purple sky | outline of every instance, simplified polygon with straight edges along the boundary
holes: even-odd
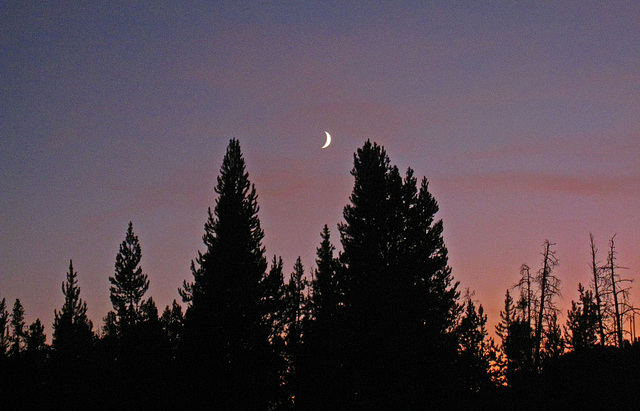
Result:
[[[91,317],[98,326],[110,307],[108,277],[113,274],[116,253],[131,219],[142,246],[142,266],[151,281],[150,292],[161,310],[175,298],[183,279],[192,280],[189,265],[200,248],[207,208],[215,203],[213,188],[229,138],[239,138],[251,179],[257,188],[267,256],[282,255],[289,273],[298,254],[308,270],[312,267],[323,224],[328,224],[338,246],[337,224],[352,189],[352,154],[368,138],[385,146],[393,164],[426,176],[440,207],[454,275],[487,308],[492,331],[507,288],[516,283],[522,262],[538,270],[543,240],[555,241],[564,298],[557,301],[565,313],[579,282],[589,283],[589,233],[593,231],[604,262],[608,239],[616,233],[618,256],[628,278],[637,278],[640,265],[640,3],[636,1],[570,2],[352,2],[232,2],[228,4],[177,6],[172,2],[85,2],[54,3],[9,1],[0,5],[0,296],[23,301],[28,322],[41,318],[50,337],[54,309],[63,306],[60,286],[72,258]],[[333,145],[322,151],[325,130],[333,135]],[[631,296],[640,305],[640,283]]]

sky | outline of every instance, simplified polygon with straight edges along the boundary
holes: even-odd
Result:
[[[555,243],[562,296],[556,300],[564,315],[580,283],[589,283],[589,232],[594,234],[601,262],[605,262],[609,238],[614,237],[623,276],[637,280],[640,268],[640,3],[636,1],[580,1],[218,2],[26,2],[10,0],[0,3],[0,298],[22,301],[28,323],[40,317],[50,338],[54,313],[65,301],[60,288],[72,259],[89,315],[98,329],[110,307],[108,277],[113,275],[115,258],[130,221],[141,242],[143,271],[149,275],[150,291],[160,310],[179,297],[177,289],[192,277],[189,267],[202,245],[207,208],[215,205],[214,187],[229,139],[238,138],[257,194],[267,258],[282,256],[288,273],[299,255],[308,272],[313,266],[323,224],[330,226],[333,242],[339,247],[338,223],[353,187],[353,154],[368,138],[384,146],[390,158],[402,171],[411,166],[418,178],[426,176],[440,208],[453,276],[487,311],[491,331],[503,304],[505,291],[517,282],[522,263],[539,270],[544,239]],[[630,299],[640,305],[640,284],[635,284]],[[325,130],[333,135],[333,143],[324,150]]]

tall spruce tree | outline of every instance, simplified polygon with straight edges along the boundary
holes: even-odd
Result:
[[[571,308],[567,313],[567,327],[565,331],[567,335],[567,344],[575,351],[582,351],[595,346],[597,342],[597,334],[599,326],[597,304],[594,299],[593,294],[590,290],[585,290],[580,282],[578,286],[579,298],[578,302],[572,301]]]
[[[339,225],[343,249],[342,262],[345,266],[344,287],[344,311],[342,341],[340,345],[344,352],[339,360],[346,363],[344,368],[347,373],[341,380],[348,387],[346,407],[370,407],[376,402],[386,406],[387,399],[378,397],[384,392],[381,388],[389,383],[386,378],[397,373],[387,369],[390,362],[387,354],[391,352],[392,317],[395,280],[389,273],[390,255],[390,251],[396,248],[392,245],[402,233],[402,228],[393,219],[396,211],[390,201],[390,193],[399,191],[397,179],[392,179],[390,162],[383,147],[368,141],[354,156],[354,166],[351,172],[355,181],[349,204],[344,207],[343,216],[345,221]]]
[[[513,299],[510,294],[508,289],[505,294],[504,309],[500,311],[500,321],[495,327],[496,333],[501,339],[503,347],[508,339],[509,333],[509,329],[511,325],[517,319],[516,315],[515,310]]]
[[[72,260],[70,260],[69,266],[69,270],[66,276],[66,281],[62,283],[62,292],[65,298],[65,301],[60,311],[54,310],[53,339],[53,346],[56,351],[76,355],[78,355],[89,347],[93,339],[92,323],[87,316],[87,303],[80,298],[80,287],[78,286],[77,275],[73,268]]]
[[[14,304],[10,322],[12,331],[11,334],[11,340],[10,353],[13,355],[18,355],[24,348],[26,334],[24,316],[24,309],[19,299],[16,299]]]
[[[533,353],[534,347],[533,332],[527,319],[527,312],[526,305],[522,305],[519,315],[508,289],[505,296],[505,303],[504,310],[500,311],[501,322],[496,326],[496,333],[501,339],[501,351],[505,358],[503,374],[505,378],[504,382],[511,387],[521,385],[521,381],[527,381],[530,374],[533,369]]]
[[[264,326],[271,330],[269,340],[273,345],[284,344],[283,338],[285,333],[286,323],[284,319],[284,312],[286,308],[284,279],[283,272],[283,263],[282,258],[274,256],[270,268],[261,281],[262,294],[263,316]],[[285,349],[278,348],[279,352]]]
[[[384,148],[368,141],[355,153],[352,174],[355,180],[350,202],[344,209],[344,223],[339,226],[343,248],[341,260],[344,265],[344,319],[346,332],[343,338],[345,370],[358,370],[348,379],[350,400],[356,402],[346,406],[367,406],[377,404],[395,405],[398,398],[407,406],[414,406],[428,396],[435,397],[441,390],[438,384],[445,385],[454,381],[453,375],[449,375],[457,355],[457,338],[455,330],[460,307],[457,301],[459,294],[447,263],[447,251],[442,238],[442,222],[433,218],[439,207],[428,190],[428,181],[423,179],[419,188],[410,168],[403,182],[396,166],[391,166]],[[411,389],[417,382],[421,389]],[[391,391],[397,394],[384,396]]]
[[[488,334],[486,328],[487,317],[481,304],[476,310],[475,305],[471,298],[471,294],[467,293],[466,300],[461,318],[458,326],[459,340],[459,349],[458,364],[460,368],[460,372],[464,379],[464,386],[468,388],[473,392],[477,392],[491,385],[491,377],[488,372],[493,356],[491,341],[487,338]]]
[[[321,233],[322,240],[320,245],[316,250],[316,266],[314,278],[311,285],[312,300],[311,300],[313,316],[316,320],[322,320],[333,316],[342,297],[338,275],[339,262],[334,256],[335,246],[331,243],[329,227],[325,225]]]
[[[505,294],[504,309],[499,312],[500,322],[495,327],[495,333],[500,339],[499,351],[497,360],[498,372],[499,374],[497,379],[498,384],[505,386],[509,384],[509,379],[508,372],[510,369],[510,363],[512,360],[509,355],[507,355],[510,336],[510,330],[512,325],[517,319],[513,300],[508,289],[507,289]]]
[[[339,278],[343,271],[338,259],[334,257],[335,248],[331,242],[329,227],[325,225],[321,233],[322,242],[316,250],[316,267],[309,292],[309,321],[305,322],[304,339],[295,363],[296,368],[295,403],[300,409],[335,409],[345,405],[343,399],[347,397],[349,392],[349,373],[345,373],[342,367],[345,354],[344,343],[349,340],[345,323],[343,283]]]
[[[269,342],[271,331],[264,323],[264,308],[261,283],[267,267],[262,241],[264,234],[260,225],[256,190],[249,180],[239,142],[232,138],[225,154],[215,190],[218,195],[214,211],[209,208],[203,239],[206,249],[204,253],[200,252],[192,265],[193,283],[185,283],[180,295],[191,304],[186,312],[185,347],[186,353],[203,374],[194,376],[193,383],[204,396],[213,395],[210,399],[221,408],[256,408],[265,409],[278,389],[278,372],[272,368],[274,360]]]
[[[405,242],[402,246],[402,267],[410,274],[405,276],[404,284],[412,291],[412,299],[409,305],[411,318],[423,324],[423,330],[435,345],[446,351],[451,349],[452,343],[451,339],[454,335],[454,328],[462,308],[458,301],[459,297],[458,282],[455,282],[448,264],[448,252],[443,239],[443,220],[435,220],[435,215],[439,210],[438,204],[429,191],[427,178],[423,178],[416,198],[405,195],[405,206],[408,210],[405,220],[405,233],[403,238]],[[410,188],[414,185],[413,172],[408,170],[405,186]],[[414,189],[405,188],[405,190],[413,193]]]
[[[139,241],[133,230],[132,222],[129,223],[125,239],[121,244],[116,259],[114,276],[109,278],[111,284],[110,291],[110,297],[116,316],[119,332],[127,329],[142,321],[141,306],[143,302],[143,297],[149,287],[149,283],[148,276],[142,272],[140,265],[142,255]]]
[[[6,300],[4,297],[0,303],[0,359],[6,356],[8,350],[10,346],[10,341],[9,320],[10,316],[6,306]]]
[[[299,256],[295,263],[288,283],[285,290],[287,331],[288,344],[293,345],[297,345],[301,341],[302,335],[302,325],[303,321],[306,317],[306,298],[304,292],[306,286],[306,282],[304,276],[304,267]]]
[[[553,311],[548,320],[547,329],[545,330],[544,351],[544,356],[543,360],[552,359],[556,359],[565,352],[565,339],[558,321],[558,315],[557,311]]]
[[[117,337],[118,331],[118,326],[116,313],[112,310],[107,313],[107,314],[103,319],[102,333],[101,338],[108,338],[112,339]]]
[[[167,305],[162,315],[159,319],[163,330],[168,339],[169,347],[173,350],[177,350],[182,337],[184,325],[184,317],[182,307],[175,299],[171,306]]]
[[[286,382],[290,396],[294,395],[299,390],[300,380],[298,373],[298,365],[301,359],[302,353],[303,338],[305,335],[305,328],[309,321],[309,317],[307,311],[309,307],[307,298],[304,292],[307,284],[304,275],[304,267],[299,256],[295,263],[289,280],[284,289],[284,312],[286,353],[287,367]]]
[[[46,348],[46,335],[44,332],[44,327],[41,322],[39,318],[35,322],[30,325],[26,333],[25,338],[25,347],[27,352],[31,354],[44,351]]]

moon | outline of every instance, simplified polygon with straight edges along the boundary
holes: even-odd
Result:
[[[322,145],[322,149],[327,148],[331,143],[331,137],[329,133],[325,131],[326,137],[326,141],[324,145],[323,147]]]

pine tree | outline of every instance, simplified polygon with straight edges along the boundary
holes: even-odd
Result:
[[[12,328],[10,353],[13,355],[19,354],[24,348],[26,332],[25,328],[24,315],[24,309],[19,299],[16,299],[14,304],[12,313],[11,318],[11,330]]]
[[[60,312],[54,309],[53,340],[53,346],[56,351],[76,355],[78,355],[89,347],[93,339],[92,323],[87,316],[87,305],[80,297],[80,288],[77,283],[77,272],[74,271],[71,259],[66,279],[62,284],[62,292],[65,297],[65,301]]]
[[[258,311],[256,302],[259,298],[259,283],[267,266],[261,242],[264,236],[258,217],[257,195],[254,186],[250,184],[238,141],[233,138],[228,146],[215,191],[219,196],[213,213],[209,208],[203,241],[207,249],[204,253],[200,253],[192,265],[193,283],[185,283],[182,293],[195,312],[201,307],[206,311],[218,318],[220,326],[224,323],[226,315],[223,311],[240,309],[245,315],[254,310],[253,317],[245,317],[249,322],[254,321]],[[221,311],[205,308],[209,304],[217,306]],[[241,328],[241,324],[237,324],[231,328]]]
[[[500,354],[498,358],[499,374],[499,385],[508,385],[509,382],[507,373],[510,368],[510,363],[512,360],[507,356],[510,333],[511,326],[516,320],[516,316],[514,303],[509,291],[508,289],[505,294],[504,309],[499,312],[500,322],[495,327],[496,335],[501,338],[500,349]]]
[[[341,261],[344,266],[344,308],[341,346],[344,351],[341,356],[346,363],[343,370],[359,370],[343,376],[343,384],[349,384],[347,402],[355,401],[355,405],[342,405],[365,407],[377,402],[387,405],[378,396],[383,393],[382,386],[389,384],[387,378],[395,373],[387,368],[391,360],[382,355],[391,351],[393,330],[394,302],[389,294],[394,294],[395,280],[389,270],[390,260],[396,261],[396,257],[389,254],[398,248],[393,244],[402,234],[402,228],[394,219],[397,211],[390,200],[390,192],[398,193],[401,189],[397,179],[392,179],[390,162],[383,147],[367,142],[354,156],[354,166],[351,172],[355,181],[349,204],[344,207],[343,216],[345,221],[339,225],[343,251]],[[363,400],[372,402],[358,403]],[[381,359],[372,362],[372,358]]]
[[[533,366],[533,351],[534,347],[532,330],[529,323],[526,319],[527,315],[526,305],[522,305],[525,309],[521,310],[520,316],[514,306],[513,299],[507,289],[505,297],[505,304],[504,309],[500,313],[501,321],[496,327],[496,333],[501,339],[501,349],[502,353],[506,359],[504,366],[503,375],[506,380],[506,384],[510,386],[517,386],[522,380],[526,381]]]
[[[282,258],[274,255],[270,268],[261,279],[261,303],[263,326],[267,330],[269,330],[268,339],[273,354],[271,370],[279,375],[281,383],[281,388],[272,400],[272,407],[276,409],[287,408],[291,406],[294,393],[292,376],[293,372],[293,363],[291,351],[287,345],[288,341],[288,329],[290,324],[287,320],[287,314],[289,310],[287,298],[287,291],[288,285],[284,283],[283,266]]]
[[[435,221],[434,215],[440,210],[436,201],[428,190],[428,181],[424,177],[414,205],[409,203],[409,217],[405,223],[407,232],[403,237],[407,243],[403,248],[406,252],[402,260],[407,263],[407,268],[411,275],[405,281],[406,286],[415,290],[411,301],[415,307],[412,316],[417,320],[423,320],[426,324],[425,331],[436,345],[442,344],[441,348],[447,350],[451,348],[449,335],[451,336],[462,307],[458,304],[459,294],[457,290],[459,283],[454,281],[448,262],[448,252],[443,239],[443,224],[442,220]],[[407,178],[407,183],[411,184],[412,171],[410,169]]]
[[[492,345],[487,336],[486,325],[487,317],[481,304],[477,309],[471,298],[471,294],[467,293],[466,301],[464,305],[463,314],[458,326],[457,332],[459,335],[458,360],[458,364],[461,368],[460,372],[464,379],[464,386],[474,392],[477,392],[491,384],[491,377],[489,373],[489,367],[493,357],[491,350]]]
[[[158,310],[154,300],[150,297],[142,302],[140,306],[140,313],[141,317],[140,321],[134,328],[128,342],[125,335],[124,348],[137,354],[131,359],[134,364],[143,360],[146,366],[151,367],[164,364],[169,358],[169,338],[165,333],[158,315]]]
[[[389,199],[390,185],[392,181],[390,177],[391,166],[383,147],[368,142],[354,154],[354,167],[351,173],[355,179],[353,192],[350,197],[351,204],[345,205],[343,213],[345,222],[339,225],[343,248],[342,261],[349,268],[345,277],[345,305],[361,310],[371,308],[373,300],[382,301],[373,294],[379,292],[386,281],[384,270],[388,262],[389,239],[396,240],[401,233],[401,227],[392,225],[391,219],[394,214]]]
[[[505,294],[504,309],[499,312],[501,321],[495,326],[496,334],[501,338],[503,346],[506,341],[507,341],[509,333],[509,328],[516,318],[515,310],[513,300],[508,289]]]
[[[309,292],[308,311],[309,320],[305,322],[304,339],[296,359],[296,367],[295,404],[302,409],[332,409],[340,406],[339,400],[346,386],[341,379],[350,376],[341,370],[342,358],[345,353],[343,342],[347,340],[343,313],[344,305],[344,295],[340,278],[341,269],[340,262],[334,256],[335,247],[331,244],[329,227],[325,225],[321,233],[322,242],[316,250],[316,267]]]
[[[271,330],[269,337],[269,341],[273,344],[277,345],[281,343],[284,344],[282,340],[285,333],[285,328],[286,322],[284,319],[284,312],[286,308],[285,301],[285,289],[283,271],[283,263],[282,258],[274,255],[270,269],[266,272],[261,281],[262,295],[263,317],[264,326]],[[285,348],[278,348],[282,352]]]
[[[289,344],[295,345],[300,342],[302,335],[302,323],[305,317],[305,296],[304,292],[306,285],[304,278],[304,267],[299,256],[295,263],[285,292],[286,308],[287,333]]]
[[[10,335],[9,324],[9,320],[10,316],[6,306],[6,300],[4,297],[0,303],[0,359],[4,357],[7,353],[8,348],[9,350],[11,340]]]
[[[391,407],[392,397],[384,397],[390,386],[407,405],[417,402],[419,397],[442,392],[436,385],[456,381],[450,373],[456,360],[457,346],[455,328],[460,310],[457,300],[459,296],[450,269],[447,265],[447,251],[442,238],[442,222],[433,218],[439,206],[428,190],[428,181],[423,179],[419,188],[410,168],[403,182],[396,166],[392,166],[383,148],[368,141],[355,153],[352,174],[355,180],[350,202],[344,209],[344,222],[339,227],[343,249],[341,261],[344,266],[343,282],[345,334],[343,338],[345,369],[360,370],[354,376],[345,379],[351,386],[349,395],[360,406],[368,406],[379,401]],[[422,389],[407,391],[417,380],[423,382]],[[373,403],[360,403],[357,398],[366,398]]]
[[[160,318],[160,322],[169,342],[171,349],[176,350],[181,340],[183,332],[184,322],[184,317],[182,307],[175,299],[170,307],[167,305]]]
[[[218,369],[210,382],[194,376],[202,391],[211,392],[210,383],[224,387],[224,391],[218,391],[219,407],[248,405],[249,400],[263,408],[278,388],[278,371],[272,369],[273,353],[269,343],[270,328],[265,327],[263,297],[261,283],[267,267],[262,240],[264,236],[258,216],[257,194],[254,186],[250,183],[238,140],[232,139],[225,154],[215,190],[218,195],[214,211],[209,210],[203,238],[206,249],[192,264],[193,283],[185,283],[180,295],[191,304],[186,312],[185,348],[192,361]]]
[[[285,355],[287,363],[287,371],[285,380],[291,397],[297,392],[300,381],[298,374],[298,366],[301,361],[303,340],[309,319],[307,312],[308,306],[306,297],[304,291],[307,285],[304,276],[304,267],[301,260],[299,256],[295,263],[289,280],[284,289],[284,305],[283,320],[285,324]]]
[[[118,329],[117,316],[114,311],[109,311],[103,319],[102,336],[105,337],[110,337],[115,338],[118,333]]]
[[[558,318],[557,311],[553,311],[548,320],[547,330],[545,330],[544,353],[544,359],[556,359],[565,352],[565,340],[560,326],[558,323]]]
[[[133,231],[132,222],[129,222],[128,228],[125,239],[121,244],[116,259],[114,276],[109,278],[111,284],[110,291],[110,297],[116,316],[119,333],[129,328],[142,321],[141,306],[143,302],[143,297],[149,287],[149,281],[147,275],[142,273],[142,269],[139,265],[141,260],[141,249],[138,238]]]
[[[155,322],[159,321],[158,312],[157,306],[156,306],[155,302],[151,296],[149,299],[143,301],[140,306],[141,320],[143,322]]]
[[[338,277],[339,261],[334,256],[335,246],[331,243],[329,227],[325,225],[321,233],[322,240],[320,245],[316,250],[316,268],[314,278],[312,282],[312,303],[313,317],[317,319],[329,318],[335,315],[335,311],[342,298],[342,294]]]
[[[595,346],[597,341],[597,335],[599,324],[597,306],[592,293],[589,289],[586,291],[580,283],[578,286],[579,298],[578,302],[572,301],[571,308],[567,314],[567,328],[566,333],[568,337],[567,345],[575,351],[582,351]]]
[[[44,327],[38,318],[36,321],[30,325],[28,330],[25,336],[25,341],[26,351],[30,353],[34,353],[44,351],[46,348],[46,336],[44,332]]]

